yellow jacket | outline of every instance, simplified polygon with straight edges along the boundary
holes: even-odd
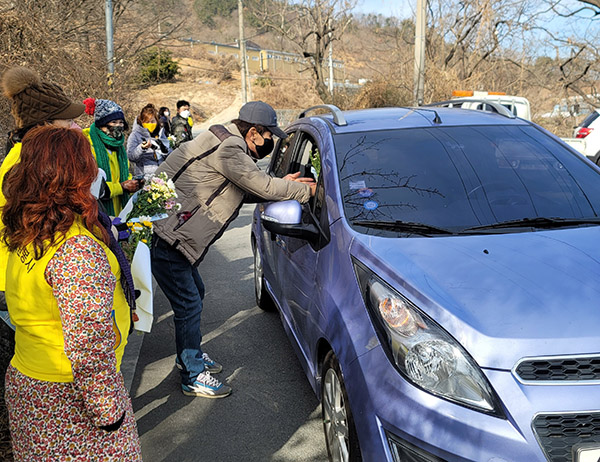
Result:
[[[116,366],[118,372],[126,343],[130,325],[130,311],[120,281],[121,271],[117,259],[107,246],[86,229],[80,221],[76,220],[67,233],[66,238],[49,248],[39,260],[33,259],[33,249],[31,245],[17,251],[8,253],[6,296],[11,321],[15,326],[15,354],[11,362],[14,367],[24,374],[35,379],[52,382],[73,382],[74,378],[71,363],[65,352],[65,342],[59,307],[52,288],[45,279],[46,266],[68,238],[78,235],[89,236],[101,245],[109,261],[112,272],[116,280],[113,296],[113,304],[111,314],[115,336],[114,352],[116,357]],[[92,322],[82,313],[81,322]],[[99,349],[97,345],[91,344],[88,349],[92,351]]]
[[[109,157],[110,172],[112,180],[107,183],[113,203],[115,216],[116,216],[121,212],[122,208],[120,196],[123,194],[123,189],[119,181],[120,175],[120,170],[116,151],[107,151]],[[83,129],[83,133],[89,141],[94,158],[96,158],[96,154],[89,133],[91,129],[87,128]],[[128,179],[132,178],[131,174],[129,174]]]
[[[2,187],[5,174],[7,173],[9,169],[20,161],[21,143],[19,142],[14,145],[5,158],[0,168],[0,214],[1,212],[1,207],[4,207],[6,200],[2,191]],[[8,254],[8,250],[1,239],[0,242],[0,291],[5,291],[6,271]],[[0,232],[3,230],[4,226],[3,222],[0,218]]]

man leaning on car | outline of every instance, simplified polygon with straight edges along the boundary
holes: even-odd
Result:
[[[239,113],[239,117],[226,126],[217,125],[172,152],[156,172],[164,172],[173,180],[182,208],[178,211],[170,211],[168,218],[156,223],[152,246],[152,273],[171,304],[174,315],[177,356],[176,364],[181,370],[182,390],[185,395],[218,398],[228,396],[232,390],[210,374],[222,371],[222,366],[210,358],[201,348],[200,321],[205,288],[197,269],[211,244],[215,242],[237,216],[245,198],[249,195],[271,201],[294,199],[305,203],[315,194],[316,185],[313,179],[299,177],[299,172],[282,178],[271,177],[258,168],[256,161],[271,153],[274,145],[272,135],[283,138],[288,135],[277,127],[277,118],[274,109],[264,102],[256,101],[244,104]]]

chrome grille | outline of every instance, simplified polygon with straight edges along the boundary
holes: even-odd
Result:
[[[571,450],[573,445],[581,443],[598,443],[600,446],[600,412],[594,413],[552,414],[547,414],[537,415],[532,422],[532,426],[538,440],[546,456],[550,462],[572,462]]]

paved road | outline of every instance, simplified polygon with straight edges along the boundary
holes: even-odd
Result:
[[[224,365],[224,371],[217,376],[234,388],[231,397],[216,400],[186,397],[180,391],[178,372],[174,367],[175,352],[173,319],[168,302],[159,289],[155,297],[155,324],[151,333],[144,336],[131,390],[145,462],[264,461],[323,461],[327,459],[320,415],[320,406],[289,343],[277,314],[263,312],[255,305],[253,289],[252,256],[249,240],[252,206],[244,206],[239,217],[219,241],[212,247],[199,269],[207,289],[202,321],[205,351]]]

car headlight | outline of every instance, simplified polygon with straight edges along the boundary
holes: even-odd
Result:
[[[386,350],[399,372],[410,381],[424,390],[443,398],[474,409],[495,415],[502,416],[496,395],[479,367],[458,342],[408,300],[361,264],[355,261],[354,266],[363,297]]]

